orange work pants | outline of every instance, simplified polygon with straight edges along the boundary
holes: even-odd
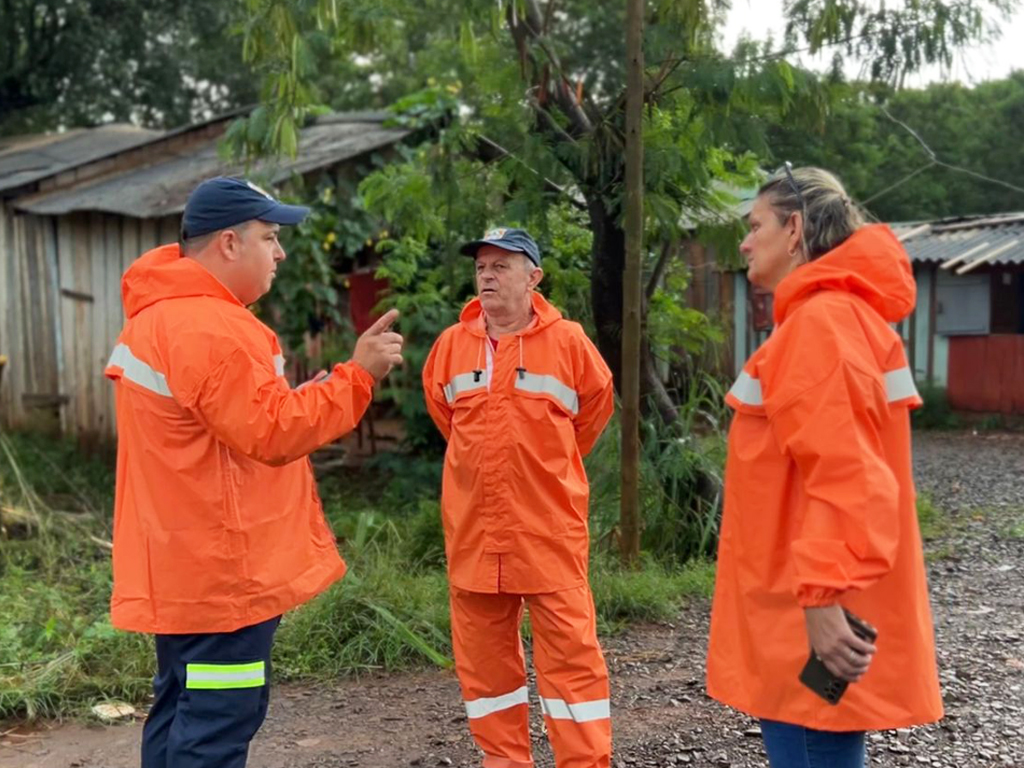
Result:
[[[611,733],[608,672],[597,638],[595,612],[589,585],[547,594],[485,594],[451,588],[450,595],[455,662],[473,737],[484,753],[483,768],[529,768],[533,766],[528,720],[528,692],[520,627],[525,602],[529,607],[538,692],[557,768],[609,768],[611,753]]]

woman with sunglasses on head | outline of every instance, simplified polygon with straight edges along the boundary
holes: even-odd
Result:
[[[911,465],[910,409],[921,405],[902,343],[892,326],[913,311],[916,291],[908,256],[887,225],[865,225],[861,213],[832,174],[816,168],[791,169],[788,164],[761,187],[749,216],[749,233],[741,244],[751,283],[773,292],[775,329],[766,343],[752,355],[726,399],[735,413],[729,436],[724,507],[708,655],[708,691],[711,696],[759,719],[772,768],[860,768],[866,764],[865,731],[932,723],[943,715]],[[857,632],[858,617],[869,629]]]

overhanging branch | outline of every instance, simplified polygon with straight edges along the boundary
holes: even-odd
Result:
[[[575,137],[579,137],[591,134],[594,129],[593,123],[583,108],[563,71],[561,62],[543,36],[544,19],[536,0],[525,0],[525,18],[511,12],[511,7],[515,5],[510,3],[509,23],[512,35],[521,53],[527,50],[529,45],[536,45],[543,52],[556,76],[555,81],[551,89],[551,95],[559,109],[568,119],[570,124],[569,133]]]

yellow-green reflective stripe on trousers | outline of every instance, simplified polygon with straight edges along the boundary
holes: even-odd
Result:
[[[266,684],[265,667],[265,661],[240,664],[190,663],[186,665],[186,688],[214,690],[260,687]]]

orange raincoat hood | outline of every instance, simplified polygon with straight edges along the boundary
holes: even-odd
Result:
[[[122,301],[128,318],[132,318],[148,307],[160,301],[173,298],[204,297],[218,298],[242,307],[241,302],[212,274],[193,259],[183,257],[178,245],[166,245],[148,252],[134,262],[125,273],[122,279]]]
[[[869,225],[858,230],[839,246],[818,259],[795,270],[780,283],[774,295],[774,320],[779,324],[809,297],[818,291],[827,290],[846,292],[862,299],[887,322],[898,322],[910,314],[916,302],[916,287],[910,263],[902,246],[886,225]]]
[[[532,336],[563,318],[560,311],[548,302],[539,293],[533,292],[531,299],[535,321],[515,335]],[[482,338],[486,335],[483,308],[480,299],[476,297],[469,301],[463,308],[460,314],[459,321],[463,328],[472,335]]]

